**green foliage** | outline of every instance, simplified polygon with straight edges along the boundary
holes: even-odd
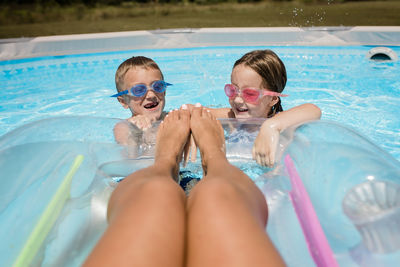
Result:
[[[53,5],[66,6],[75,5],[79,4],[83,4],[86,6],[107,5],[120,5],[125,1],[121,0],[0,0],[0,4],[3,5],[10,5],[14,6],[23,5],[48,5],[55,6]]]
[[[124,1],[119,3],[108,0],[103,0],[103,4],[85,2],[76,0],[74,4],[65,5],[55,0],[47,0],[46,5],[40,4],[46,0],[24,1],[24,4],[4,4],[0,6],[0,38],[8,38],[26,36],[36,36],[98,32],[162,29],[175,28],[229,27],[279,27],[292,26],[301,27],[324,26],[365,26],[375,26],[400,25],[398,11],[400,7],[400,0],[353,2],[339,2],[343,0],[328,0],[321,2],[317,0],[295,0],[287,1],[265,0],[245,2],[238,0],[184,0],[152,0],[147,3],[140,3],[136,1]]]

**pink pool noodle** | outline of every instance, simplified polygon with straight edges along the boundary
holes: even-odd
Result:
[[[334,267],[338,266],[336,260],[333,256],[333,253],[325,236],[318,219],[308,194],[298,174],[291,157],[288,154],[285,158],[285,163],[286,169],[289,175],[292,186],[292,191],[288,192],[290,197],[305,237],[311,256],[318,267]]]

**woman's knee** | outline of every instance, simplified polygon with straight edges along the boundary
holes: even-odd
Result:
[[[266,221],[268,214],[268,209],[265,198],[261,191],[254,185],[248,185],[238,184],[229,180],[214,177],[210,179],[205,179],[197,185],[192,191],[187,201],[187,210],[190,212],[195,209],[198,211],[200,210],[209,214],[217,214],[224,209],[234,209],[240,207],[238,206],[244,207],[249,210],[252,214],[258,217],[262,222]]]
[[[127,183],[121,182],[111,196],[108,207],[109,214],[115,208],[125,207],[136,201],[142,201],[150,203],[158,202],[159,203],[163,203],[167,202],[173,205],[178,205],[184,203],[185,199],[185,195],[183,191],[177,183],[171,179],[170,180],[164,177],[149,177],[149,179],[138,181],[132,181]]]
[[[183,194],[183,190],[181,188],[173,179],[162,177],[152,177],[154,178],[146,180],[141,186],[141,190],[150,195],[159,196],[163,196],[168,197],[172,195],[176,195],[179,196]]]
[[[214,207],[218,209],[220,205],[222,205],[228,201],[231,203],[238,201],[243,197],[240,189],[235,184],[230,182],[225,179],[221,179],[217,178],[209,179],[205,178],[205,179],[197,184],[193,189],[188,199],[187,205],[189,209],[194,205],[206,207],[213,209]]]

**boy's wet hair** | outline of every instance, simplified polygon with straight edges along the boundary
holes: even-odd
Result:
[[[128,70],[132,68],[139,67],[147,69],[152,69],[160,71],[160,73],[163,80],[164,78],[160,68],[159,67],[154,60],[151,59],[143,56],[134,56],[130,58],[121,63],[116,72],[115,76],[115,80],[117,91],[120,92],[124,90],[123,86],[124,82],[124,78]]]
[[[262,79],[262,85],[269,90],[280,93],[284,90],[287,80],[287,76],[286,69],[284,64],[281,60],[273,51],[269,50],[255,50],[245,54],[241,58],[236,61],[233,67],[234,68],[239,65],[243,64],[253,69],[256,73],[260,75]],[[279,98],[278,102],[273,106],[268,116],[272,116],[278,112],[283,111],[280,98]]]

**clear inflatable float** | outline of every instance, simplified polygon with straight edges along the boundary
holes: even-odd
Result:
[[[273,169],[258,166],[252,159],[251,148],[262,120],[238,121],[240,120],[221,120],[226,133],[227,153],[229,161],[247,173],[265,194],[269,208],[269,221],[266,229],[288,266],[397,266],[400,261],[400,162],[352,130],[336,123],[323,121],[312,122],[286,130],[281,135],[277,154],[278,162]],[[3,240],[0,245],[0,266],[80,266],[106,228],[106,213],[108,197],[120,179],[134,171],[152,164],[154,141],[143,138],[141,145],[133,149],[115,144],[112,129],[120,120],[114,119],[87,117],[59,117],[35,122],[16,129],[0,138],[0,176],[2,183],[0,190],[0,235]],[[182,169],[201,176],[201,165],[199,160]],[[149,130],[156,132],[158,124]],[[138,139],[142,132],[137,131]]]

